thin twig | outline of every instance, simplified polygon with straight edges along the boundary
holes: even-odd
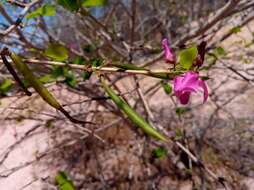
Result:
[[[26,4],[26,5],[18,17],[16,21],[16,22],[9,26],[6,30],[1,33],[4,36],[8,35],[10,33],[18,27],[22,21],[22,20],[28,12],[33,6],[41,1],[42,0],[35,0],[31,2],[32,3]]]
[[[94,71],[94,72],[98,71],[103,72],[112,73],[116,72],[130,74],[140,74],[158,78],[157,77],[157,74],[165,74],[170,78],[172,78],[180,73],[181,73],[181,71],[177,71],[177,72],[166,69],[153,69],[135,70],[131,70],[114,67],[101,66],[99,67],[92,66],[91,68],[83,66],[84,65],[67,64],[62,62],[50,61],[43,60],[29,59],[24,59],[24,62],[31,64],[40,64],[56,66],[66,66],[73,69],[77,69],[89,71]],[[0,64],[3,63],[0,59]],[[11,62],[12,61],[8,59],[8,61],[9,61]]]

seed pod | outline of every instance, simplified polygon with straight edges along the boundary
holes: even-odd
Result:
[[[102,85],[104,89],[111,98],[116,105],[121,110],[128,116],[130,120],[143,130],[148,135],[163,141],[167,141],[166,137],[165,136],[161,134],[148,123],[136,112],[127,104],[108,86],[104,77],[102,75],[100,78]]]
[[[6,48],[4,48],[1,53],[1,57],[3,61],[4,64],[8,70],[15,80],[22,88],[26,94],[26,95],[31,96],[32,94],[25,86],[21,79],[20,79],[18,75],[12,66],[8,61],[6,57],[6,54],[8,54],[8,49]]]
[[[10,53],[10,56],[13,61],[14,62],[17,69],[31,85],[35,90],[43,99],[46,102],[53,107],[58,110],[66,116],[71,122],[75,123],[84,124],[88,123],[93,124],[92,122],[81,121],[76,119],[71,116],[70,115],[60,104],[48,90],[47,88],[43,86],[43,85],[40,81],[33,73],[30,69],[22,60],[19,56],[14,53]]]

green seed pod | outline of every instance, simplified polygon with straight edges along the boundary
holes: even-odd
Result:
[[[111,98],[116,105],[121,110],[128,116],[130,120],[143,130],[144,132],[150,136],[151,136],[163,141],[167,141],[166,137],[165,136],[161,134],[148,123],[136,112],[128,105],[108,86],[104,77],[102,75],[100,78],[102,85],[104,89]]]
[[[33,73],[30,69],[22,60],[19,56],[14,53],[11,53],[10,56],[13,61],[14,62],[17,69],[31,85],[40,96],[50,105],[56,109],[60,109],[61,107],[61,106],[58,102],[47,89],[43,85],[39,80]]]
[[[6,57],[6,53],[7,54],[9,53],[7,48],[5,48],[1,53],[1,57],[2,59],[4,64],[8,70],[15,80],[24,91],[27,94],[25,95],[31,96],[32,94],[26,87],[22,81],[19,77],[16,72],[12,66],[8,61]]]
[[[40,81],[33,73],[30,69],[22,60],[19,56],[14,53],[11,53],[10,56],[13,61],[15,64],[17,69],[31,85],[35,90],[43,99],[46,102],[53,107],[58,110],[66,116],[71,122],[81,124],[86,124],[88,123],[93,124],[95,123],[85,121],[81,121],[74,118],[66,111],[54,97],[48,90],[47,88],[43,86],[43,85]]]

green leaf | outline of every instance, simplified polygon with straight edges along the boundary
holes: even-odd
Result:
[[[86,7],[91,7],[102,6],[106,4],[107,2],[107,0],[83,0],[83,1],[82,5]]]
[[[56,11],[54,7],[49,4],[44,5],[42,8],[42,12],[40,13],[44,16],[54,16],[56,13]]]
[[[64,172],[60,171],[60,173],[59,171],[55,178],[57,186],[58,186],[59,190],[74,190],[76,189],[72,180],[70,179],[69,178],[66,172]]]
[[[83,80],[89,80],[92,74],[92,72],[84,71],[82,76],[83,78]]]
[[[248,64],[252,63],[250,59],[244,58],[242,60],[244,64]]]
[[[85,65],[86,63],[84,58],[79,56],[76,56],[72,61],[71,63],[74,64],[81,65]]]
[[[63,46],[59,44],[49,44],[48,48],[44,51],[44,53],[46,56],[51,58],[56,61],[63,61],[67,59],[68,59],[68,50]]]
[[[60,77],[64,78],[64,81],[69,87],[74,88],[77,86],[78,82],[76,77],[72,70],[67,66],[58,66],[53,69],[51,73],[52,77],[53,78],[58,79],[56,78]]]
[[[54,122],[53,118],[52,120],[47,120],[45,124],[45,127],[50,129],[51,128],[55,127],[54,126],[53,120]]]
[[[198,53],[197,47],[190,47],[192,48],[185,49],[179,52],[181,53],[179,55],[180,59],[180,63],[181,67],[187,70],[189,70],[192,66],[193,62],[196,58]]]
[[[165,157],[167,153],[167,150],[163,147],[158,147],[160,148],[156,148],[152,150],[152,154],[154,158],[159,158],[160,159]]]
[[[77,11],[78,11],[79,7],[80,9],[81,3],[80,5],[80,0],[57,0],[57,4],[61,5],[62,6],[72,12]]]
[[[239,33],[241,31],[241,27],[239,26],[235,26],[237,27],[234,27],[230,29],[230,33]]]
[[[180,116],[181,115],[186,112],[186,109],[182,107],[177,107],[176,110],[176,114]]]
[[[12,85],[12,81],[9,79],[5,79],[5,80],[1,82],[0,87],[0,93],[4,95],[6,95],[7,92],[11,89]]]
[[[168,95],[172,93],[172,89],[171,85],[163,81],[161,81],[161,84],[166,94],[168,94]]]
[[[56,78],[52,75],[48,74],[46,75],[45,75],[39,78],[39,79],[43,84],[50,83],[56,81]]]
[[[103,62],[103,60],[99,58],[92,58],[90,61],[92,65],[92,66],[97,67],[101,66]]]
[[[221,47],[217,47],[214,51],[216,52],[214,53],[218,56],[222,56],[227,54],[226,53],[225,49]]]
[[[56,13],[56,11],[54,7],[49,4],[45,4],[44,6],[38,8],[32,12],[27,15],[26,17],[27,19],[31,19],[39,16],[54,16]]]
[[[93,45],[89,44],[87,46],[86,44],[83,48],[83,51],[86,53],[90,53],[95,50],[95,47]]]
[[[142,116],[141,116],[127,104],[125,102],[121,97],[117,96],[117,94],[108,86],[104,77],[102,75],[100,78],[102,85],[104,89],[112,100],[117,106],[120,110],[121,110],[127,115],[130,120],[143,130],[146,134],[155,138],[163,141],[167,141],[166,137],[160,133],[155,129],[148,123],[144,120]]]
[[[65,76],[65,83],[72,88],[75,88],[76,87],[78,82],[77,83],[77,79],[74,73],[70,72]]]
[[[65,67],[59,66],[56,67],[52,70],[51,75],[56,78],[61,77],[59,76],[64,76],[66,71],[64,70],[66,70]]]
[[[27,19],[31,19],[36,17],[41,16],[41,8],[39,8],[34,11],[30,13],[26,16]]]
[[[174,140],[177,141],[182,140],[183,136],[183,133],[181,129],[179,128],[177,128],[174,135]]]
[[[202,66],[202,70],[209,70],[212,66],[216,64],[217,60],[218,60],[216,56],[207,55],[206,58],[206,64],[207,62],[206,66]]]
[[[201,76],[201,78],[200,76],[201,80],[205,81],[210,79],[210,77],[206,76]]]

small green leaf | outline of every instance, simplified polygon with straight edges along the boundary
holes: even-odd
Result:
[[[4,95],[6,95],[7,92],[11,89],[12,85],[12,81],[9,79],[5,79],[5,80],[1,82],[0,87],[0,93]]]
[[[86,7],[91,7],[102,6],[106,4],[107,2],[107,0],[83,0],[83,1],[82,5]]]
[[[86,63],[84,58],[79,56],[76,56],[72,61],[71,63],[74,64],[81,65],[85,65]]]
[[[78,11],[79,7],[80,9],[81,3],[80,5],[80,0],[57,0],[57,4],[61,5],[62,6],[72,12],[77,11]]]
[[[244,58],[242,60],[244,64],[248,64],[252,63],[250,59]]]
[[[69,71],[68,75],[65,76],[65,83],[72,88],[75,88],[76,87],[78,82],[77,83],[77,79],[74,73],[70,72]]]
[[[181,115],[186,112],[186,109],[182,107],[177,107],[176,110],[176,114],[180,116]]]
[[[54,60],[59,61],[63,61],[67,59],[68,59],[68,50],[63,46],[59,44],[49,44],[48,48],[44,51],[44,54],[48,57],[52,58]]]
[[[69,87],[74,88],[77,86],[78,82],[76,77],[72,70],[67,66],[64,67],[60,66],[59,67],[55,67],[52,71],[50,75],[53,77],[51,78],[58,79],[56,78],[60,77],[64,78],[64,81]]]
[[[66,71],[64,70],[66,70],[65,67],[59,66],[56,67],[51,71],[51,75],[55,78],[57,78],[61,76],[65,76],[64,75]]]
[[[167,150],[163,147],[158,147],[160,148],[156,148],[152,150],[152,154],[154,158],[159,158],[160,159],[165,157],[167,153]]]
[[[187,70],[189,70],[192,66],[193,62],[196,58],[198,53],[197,47],[190,47],[192,48],[185,49],[181,51],[179,55],[180,59],[180,63],[181,67]]]
[[[39,78],[39,79],[43,84],[50,83],[56,81],[56,78],[52,75],[48,74],[46,75],[45,75]]]
[[[41,8],[39,8],[34,11],[30,13],[26,16],[27,19],[31,19],[37,17],[41,15]]]
[[[163,81],[161,81],[161,84],[166,94],[168,94],[168,95],[172,93],[172,89],[171,85]]]
[[[51,128],[55,127],[54,126],[53,120],[54,122],[53,118],[52,120],[47,120],[45,124],[45,127],[50,129]]]
[[[188,174],[192,174],[193,170],[192,172],[192,168],[183,168],[183,171]],[[199,187],[195,188],[193,189],[199,189],[197,188]]]
[[[27,19],[31,19],[39,16],[54,16],[56,13],[56,11],[54,7],[49,4],[45,4],[44,6],[38,8],[32,12],[27,15],[26,17]]]
[[[182,140],[183,136],[183,133],[181,129],[179,128],[177,128],[174,135],[174,140],[177,141]]]
[[[99,58],[94,58],[90,60],[90,61],[92,65],[92,66],[97,67],[101,66],[103,62],[103,60]]]
[[[42,8],[42,12],[40,13],[44,16],[54,16],[56,13],[56,11],[54,7],[49,4],[44,5]]]
[[[74,190],[76,189],[72,180],[70,179],[69,178],[66,172],[64,172],[60,171],[60,173],[59,171],[55,178],[57,186],[58,186],[59,190]]]
[[[200,76],[201,80],[205,81],[210,79],[210,77],[206,76],[201,76],[201,78]]]
[[[225,49],[221,47],[218,47],[214,50],[216,55],[221,56],[226,55],[226,53]]]
[[[89,80],[92,74],[92,72],[84,71],[82,77],[83,75],[83,80]]]
[[[241,31],[241,27],[239,26],[235,26],[237,27],[234,27],[230,29],[230,33],[239,33]]]
[[[207,55],[206,58],[206,64],[207,62],[206,66],[202,66],[202,70],[208,70],[214,65],[215,65],[218,59],[216,56]]]
[[[87,46],[86,44],[83,48],[83,51],[86,53],[91,53],[95,48],[93,45],[89,44]]]

